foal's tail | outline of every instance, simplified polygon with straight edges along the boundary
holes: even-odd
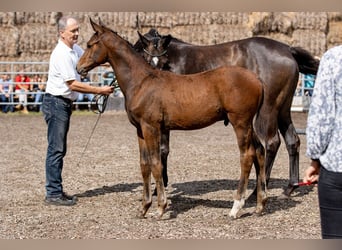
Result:
[[[299,71],[304,74],[309,74],[316,75],[318,70],[319,62],[319,60],[314,57],[311,53],[304,49],[300,47],[290,47],[290,51],[297,63],[299,68]]]

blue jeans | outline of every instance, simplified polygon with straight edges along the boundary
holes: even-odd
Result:
[[[14,106],[11,104],[7,104],[9,105],[1,105],[2,112],[7,113],[9,111],[14,112]],[[3,102],[13,102],[13,95],[11,95],[8,97],[5,96],[5,94],[0,94],[0,101]]]
[[[322,235],[322,239],[342,239],[342,173],[331,172],[327,170],[322,166],[320,170],[318,185],[318,194],[320,210],[320,214]]]
[[[61,97],[56,97],[46,93],[43,100],[42,109],[47,126],[47,137],[48,143],[46,159],[46,185],[45,183],[46,191],[46,197],[56,197],[61,196],[63,192],[62,179],[63,159],[66,154],[67,150],[67,134],[69,130],[70,121],[70,117],[72,112],[72,101]]]

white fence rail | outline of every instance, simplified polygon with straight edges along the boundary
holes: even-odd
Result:
[[[31,85],[46,84],[46,81],[41,82],[37,82],[33,81],[34,76],[39,76],[44,79],[47,79],[48,71],[48,62],[0,62],[0,76],[9,75],[12,81],[11,83],[13,90],[10,95],[10,98],[4,103],[0,97],[0,110],[2,105],[16,105],[20,104],[18,96],[19,96],[19,93],[15,93],[14,89],[16,85],[21,82],[15,82],[15,77],[20,74],[29,76],[31,80],[29,84]],[[291,111],[297,111],[301,112],[308,111],[311,99],[312,90],[313,86],[309,87],[307,86],[305,76],[300,73],[297,90],[296,91],[293,100]],[[105,85],[109,84],[113,77],[108,77],[106,73],[113,71],[111,67],[100,66],[96,68],[89,72],[89,76],[90,80],[89,84],[98,85]],[[35,97],[39,92],[32,90],[24,93],[29,97],[27,101],[27,105],[41,105],[41,100],[36,102]],[[91,100],[86,101],[88,102],[79,102],[75,101],[74,104],[89,104]],[[5,83],[0,80],[0,84],[4,85]],[[42,96],[46,92],[41,92]],[[310,80],[314,83],[314,79]]]
[[[23,104],[19,100],[19,95],[23,94],[26,95],[27,101],[24,105],[31,106],[38,106],[42,104],[42,100],[37,101],[35,97],[39,94],[43,95],[46,93],[43,91],[39,92],[38,90],[33,88],[32,86],[45,85],[48,74],[48,62],[6,62],[0,61],[0,89],[4,89],[4,86],[10,85],[11,90],[6,99],[6,101],[2,101],[1,95],[5,95],[0,92],[0,111],[3,105],[12,105],[14,106]],[[101,66],[89,72],[88,76],[90,80],[87,84],[94,85],[105,85],[109,84],[113,77],[107,77],[107,73],[113,71],[111,67]],[[26,92],[15,91],[15,86],[19,84],[27,84],[29,88]],[[30,82],[16,82],[16,76],[21,75],[26,76],[30,78]],[[79,105],[89,104],[93,104],[92,100],[88,100],[86,101],[75,101],[74,104]],[[38,76],[44,81],[36,81],[34,77]],[[9,81],[6,81],[5,77],[6,75],[9,77]]]

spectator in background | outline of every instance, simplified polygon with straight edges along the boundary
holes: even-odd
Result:
[[[30,78],[22,73],[19,73],[15,78],[15,84],[16,82],[15,89],[15,93],[18,95],[19,99],[19,103],[20,104],[16,105],[16,109],[20,110],[23,108],[22,112],[26,114],[28,113],[27,104],[27,97],[28,93],[30,90],[30,86],[29,81],[30,83]]]
[[[303,82],[304,80],[304,95],[308,96],[312,96],[314,86],[315,82],[315,76],[311,74],[305,74],[304,77]]]
[[[45,82],[46,84],[46,78],[42,78],[41,76],[37,75],[36,74],[33,78],[32,82],[33,82],[32,86],[32,90],[34,93],[34,99],[35,105],[34,103],[33,109],[38,112],[42,111],[42,105],[37,103],[41,103],[43,99],[43,94],[45,91],[45,86],[46,88]]]
[[[91,111],[91,101],[93,100],[94,96],[94,94],[90,93],[79,93],[77,100],[77,102],[81,102],[84,101],[84,97],[86,96],[88,101],[88,111]],[[81,82],[82,82],[89,85],[90,83],[90,79],[88,75],[86,76],[81,76]],[[75,109],[78,110],[79,110],[79,104],[76,104]]]
[[[10,77],[10,75],[6,74],[5,74],[1,77],[0,82],[0,98],[1,102],[4,102],[13,103],[13,83]],[[1,105],[2,107],[2,111],[3,113],[7,113],[9,111],[14,112],[14,108],[13,104],[9,104],[5,105]]]

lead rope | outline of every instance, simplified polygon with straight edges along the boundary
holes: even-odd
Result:
[[[79,167],[80,162],[83,157],[85,152],[88,147],[88,146],[96,128],[99,121],[102,113],[104,113],[104,112],[106,108],[107,102],[109,95],[106,95],[99,94],[95,95],[92,101],[92,102],[96,102],[95,103],[97,110],[93,110],[94,113],[98,114],[98,116],[90,134],[90,136],[89,136],[86,144],[79,158],[76,166]],[[114,86],[114,89],[118,89],[119,87],[115,77],[114,78],[110,84],[108,85],[110,86]]]

